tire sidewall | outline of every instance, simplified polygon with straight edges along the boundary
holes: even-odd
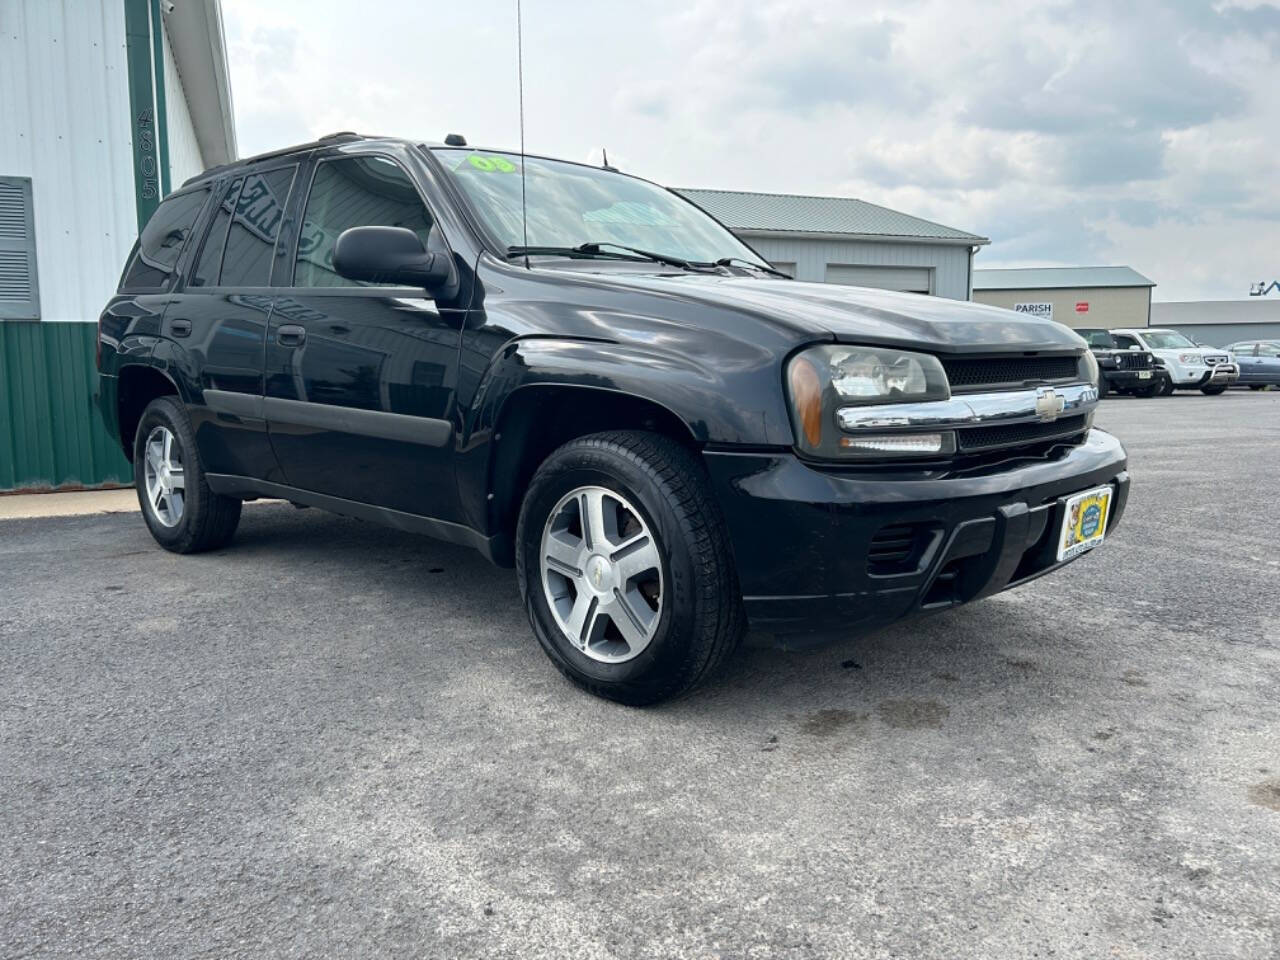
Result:
[[[697,585],[687,541],[679,521],[655,480],[635,461],[609,448],[586,449],[579,447],[554,454],[539,471],[527,492],[517,531],[517,574],[535,634],[546,652],[560,668],[593,686],[640,695],[679,674],[689,654],[683,640],[697,629]],[[592,659],[572,645],[557,625],[546,598],[540,563],[541,539],[549,513],[565,494],[580,486],[601,486],[619,494],[636,508],[656,539],[664,570],[659,629],[649,644],[635,659],[620,663],[606,663]]]
[[[194,438],[185,414],[174,400],[164,396],[152,402],[142,414],[134,440],[134,456],[133,460],[135,487],[144,520],[155,539],[164,546],[179,547],[191,540],[198,513],[205,507],[200,494],[201,477],[199,464],[195,454]],[[147,437],[156,426],[164,426],[170,431],[181,448],[185,484],[183,492],[183,514],[178,523],[171,527],[164,524],[157,518],[146,492],[145,471],[145,446]]]

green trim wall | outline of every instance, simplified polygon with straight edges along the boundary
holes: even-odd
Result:
[[[96,324],[82,323],[0,322],[0,490],[44,489],[132,482],[132,469],[118,445],[106,434],[96,405],[97,375],[95,362]]]

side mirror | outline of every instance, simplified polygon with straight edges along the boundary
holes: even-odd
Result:
[[[347,229],[340,234],[334,247],[333,266],[340,275],[348,279],[373,283],[386,283],[420,287],[434,292],[448,286],[455,275],[448,255],[427,252],[418,236],[408,228],[384,226],[361,226]]]

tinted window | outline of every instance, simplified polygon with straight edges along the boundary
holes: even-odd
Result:
[[[1112,349],[1115,345],[1111,335],[1108,331],[1101,329],[1094,329],[1090,330],[1081,330],[1077,331],[1086,341],[1091,348]]]
[[[1140,346],[1137,340],[1131,336],[1117,334],[1112,336],[1115,346],[1121,349],[1127,349],[1133,346]]]
[[[169,197],[161,203],[144,228],[121,283],[121,289],[140,291],[165,289],[175,270],[177,261],[210,191],[208,186]]]
[[[342,277],[334,271],[332,264],[333,247],[342,232],[351,227],[375,225],[404,227],[414,231],[427,249],[444,250],[443,244],[433,226],[433,221],[409,177],[397,164],[379,157],[352,157],[323,162],[317,167],[304,213],[294,273],[294,284],[298,286],[346,286],[367,285]]]
[[[231,217],[242,183],[242,178],[237,178],[225,189],[205,238],[197,264],[189,282],[189,286],[209,286],[218,284],[220,271]]]
[[[296,166],[246,175],[235,203],[227,234],[219,284],[223,286],[248,287],[268,285],[271,279],[273,255]]]

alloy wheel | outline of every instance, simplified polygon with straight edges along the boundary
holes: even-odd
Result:
[[[181,446],[176,440],[173,433],[165,426],[156,426],[149,433],[145,444],[144,477],[147,498],[156,519],[166,527],[176,527],[182,518],[185,504],[185,476]]]
[[[661,555],[655,535],[637,509],[622,495],[601,486],[582,486],[564,495],[550,513],[541,538],[540,569],[544,592],[553,617],[567,640],[586,656],[604,663],[621,663],[635,658],[651,643],[661,620],[664,578]]]

